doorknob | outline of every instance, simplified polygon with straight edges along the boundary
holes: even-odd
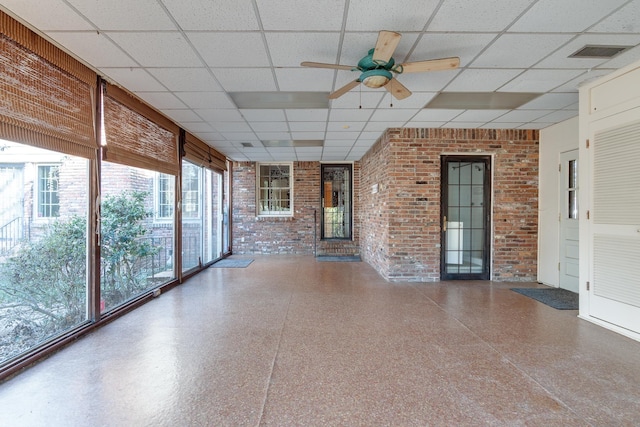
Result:
[[[447,218],[445,215],[443,218],[443,227],[442,227],[444,232],[448,231],[447,230]]]

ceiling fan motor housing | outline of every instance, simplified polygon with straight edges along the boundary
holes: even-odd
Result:
[[[373,56],[375,49],[373,48],[368,51],[368,54],[359,61],[357,67],[362,71],[366,71],[376,69],[380,69],[391,70],[395,64],[395,60],[391,57],[388,62],[376,61],[373,60]]]

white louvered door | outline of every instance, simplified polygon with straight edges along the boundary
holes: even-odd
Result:
[[[634,109],[603,120],[592,126],[590,155],[592,162],[591,256],[590,271],[591,283],[589,298],[589,311],[591,316],[635,332],[640,332],[640,119],[640,109]]]

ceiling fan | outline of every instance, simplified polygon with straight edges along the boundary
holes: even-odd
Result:
[[[310,62],[306,61],[301,63],[301,66],[319,68],[325,68],[341,70],[357,71],[361,73],[357,79],[336,90],[329,95],[329,99],[336,99],[357,86],[361,83],[368,87],[375,88],[383,87],[397,99],[401,100],[411,95],[410,91],[403,85],[395,79],[393,74],[433,71],[454,69],[458,67],[460,61],[458,57],[444,58],[397,64],[392,56],[402,36],[396,32],[381,30],[378,36],[375,48],[369,50],[368,54],[360,60],[356,66]]]

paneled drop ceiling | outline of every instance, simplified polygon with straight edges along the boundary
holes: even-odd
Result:
[[[578,85],[640,59],[640,0],[290,0],[0,0],[1,8],[99,72],[106,79],[124,87],[233,160],[270,161],[312,160],[333,161],[358,161],[387,127],[513,128],[540,129],[578,115]],[[457,70],[402,74],[397,79],[414,93],[404,100],[394,100],[384,88],[372,89],[360,85],[339,99],[327,100],[327,94],[358,78],[358,72],[300,67],[302,61],[354,65],[374,46],[380,29],[400,32],[403,36],[393,56],[398,63],[446,57],[460,57],[460,66]],[[487,108],[476,101],[492,93],[536,93],[535,99],[515,108]],[[588,45],[629,47],[612,58],[571,58],[572,54]],[[428,104],[440,94],[468,93],[450,96],[458,101],[431,109]],[[238,95],[250,103],[237,106]]]

